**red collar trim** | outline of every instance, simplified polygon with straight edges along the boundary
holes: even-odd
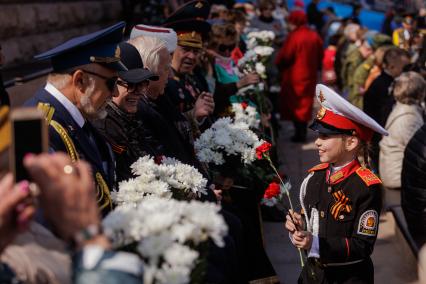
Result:
[[[358,160],[354,158],[354,160],[343,168],[334,173],[330,176],[330,169],[327,169],[326,176],[327,183],[331,185],[337,184],[345,179],[355,172],[357,172],[355,171],[361,167],[361,166]]]

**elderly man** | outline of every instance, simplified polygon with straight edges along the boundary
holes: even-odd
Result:
[[[73,162],[80,159],[88,161],[91,165],[96,185],[99,206],[103,213],[107,213],[112,207],[110,192],[114,182],[114,163],[110,147],[92,126],[88,119],[105,117],[106,113],[105,108],[107,101],[118,94],[117,89],[117,71],[125,71],[126,67],[121,62],[119,57],[120,51],[116,45],[122,40],[123,29],[126,23],[122,22],[103,30],[87,35],[72,39],[59,46],[36,57],[40,59],[51,59],[53,71],[48,77],[45,87],[38,91],[35,96],[26,103],[27,106],[37,106],[45,112],[46,118],[49,123],[49,145],[52,152],[60,151],[68,153]]]
[[[113,98],[106,107],[107,115],[105,119],[100,119],[93,122],[98,131],[102,134],[111,145],[116,157],[116,173],[118,181],[129,179],[132,175],[130,166],[140,157],[146,155],[156,156],[161,154],[160,150],[161,146],[159,142],[154,139],[151,134],[142,121],[136,118],[137,107],[141,97],[146,95],[150,80],[158,80],[158,76],[154,75],[152,72],[145,68],[137,49],[129,43],[124,42],[119,45],[121,52],[121,60],[130,71],[119,73],[118,88],[119,95]]]
[[[208,34],[210,30],[210,25],[206,20],[209,14],[210,6],[207,1],[190,1],[166,19],[163,25],[176,31],[177,35],[177,47],[173,54],[171,63],[172,71],[165,93],[169,96],[181,112],[187,113],[197,120],[201,124],[214,110],[214,102],[213,97],[209,91],[208,85],[204,77],[197,68],[202,53],[203,45],[203,40]],[[196,104],[204,104],[204,112],[197,112]]]

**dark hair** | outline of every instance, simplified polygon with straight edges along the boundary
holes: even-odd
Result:
[[[232,38],[236,41],[238,40],[238,35],[233,24],[231,23],[227,23],[223,24],[216,24],[212,25],[210,36],[209,47],[214,49],[219,45],[222,40]]]
[[[261,10],[261,11],[266,9],[271,6],[274,7],[276,6],[276,1],[272,0],[259,0],[258,5],[259,10]]]
[[[397,47],[392,47],[386,51],[383,58],[383,64],[384,66],[388,66],[396,61],[398,61],[401,57],[405,57],[410,58],[410,57],[409,53],[405,50],[401,49]]]
[[[337,34],[335,34],[331,36],[328,41],[329,45],[337,46],[341,37],[341,35]]]
[[[229,10],[228,17],[228,21],[235,24],[236,23],[247,22],[247,18],[244,12],[240,10],[234,9],[230,11]]]

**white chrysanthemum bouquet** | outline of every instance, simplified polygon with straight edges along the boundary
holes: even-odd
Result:
[[[253,106],[246,102],[242,102],[240,103],[236,102],[231,104],[232,110],[234,114],[234,121],[237,123],[243,123],[247,124],[250,128],[258,129],[259,127],[260,121],[260,117],[255,106]]]
[[[206,189],[207,181],[197,169],[192,166],[183,163],[173,158],[163,157],[156,163],[155,159],[149,156],[145,156],[140,158],[131,166],[132,172],[136,177],[119,183],[119,190],[111,193],[111,197],[116,205],[137,205],[147,196],[152,195],[168,199],[174,197],[178,199],[192,199],[195,195],[199,197],[202,194],[207,194]]]
[[[247,35],[248,37],[248,51],[244,55],[238,62],[238,69],[240,73],[240,77],[250,73],[256,73],[263,79],[267,78],[265,63],[266,64],[275,50],[271,47],[273,40],[275,37],[274,33],[270,31],[260,31],[258,32],[251,32]],[[240,89],[238,93],[243,96],[246,92],[250,93],[254,88],[254,86],[247,86],[246,88]],[[262,92],[264,88],[263,83],[259,83],[257,87]]]
[[[256,148],[263,143],[253,131],[251,131],[246,123],[232,121],[234,120],[229,117],[219,118],[209,129],[204,131],[194,144],[197,156],[201,162],[210,163],[217,165],[225,164],[229,160],[238,157],[241,162],[245,164],[250,164],[256,160]]]
[[[193,282],[196,278],[199,283],[204,273],[200,267],[206,256],[207,241],[210,240],[220,247],[224,246],[224,238],[228,229],[223,218],[219,213],[220,207],[213,203],[205,202],[205,203],[193,200],[189,202],[161,198],[154,196],[148,196],[137,207],[129,206],[120,206],[106,216],[103,222],[104,231],[111,237],[114,248],[139,253],[144,263],[144,283],[172,283],[181,284]]]
[[[270,31],[262,30],[264,31],[254,31],[247,34],[247,45],[248,49],[251,49],[257,46],[272,46],[275,36],[274,32]]]

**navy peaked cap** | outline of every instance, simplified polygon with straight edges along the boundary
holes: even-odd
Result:
[[[97,63],[114,70],[121,71],[128,70],[120,60],[120,50],[118,45],[123,39],[123,33],[125,26],[125,22],[119,22],[119,23],[104,29],[85,35],[73,38],[50,50],[35,56],[36,59],[41,60],[50,59],[53,67],[54,71],[63,71],[75,67],[92,63]]]

